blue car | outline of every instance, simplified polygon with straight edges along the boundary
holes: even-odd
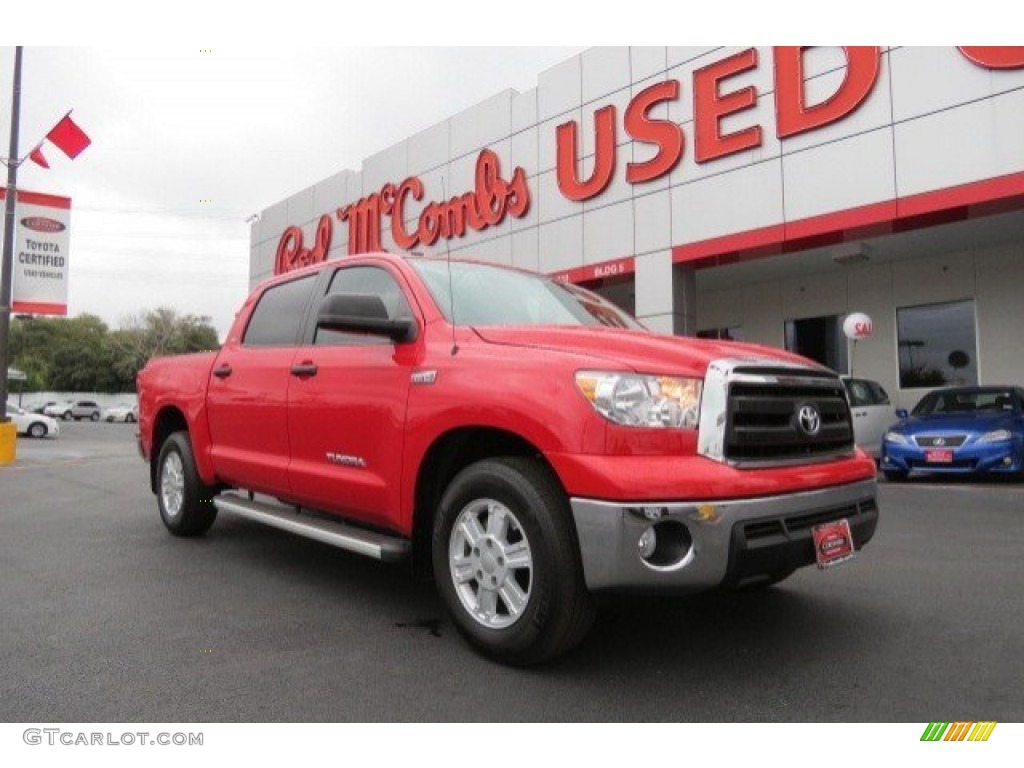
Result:
[[[1014,474],[1024,477],[1024,389],[1017,387],[999,387],[988,386],[934,390],[920,401],[908,417],[906,411],[897,411],[903,420],[886,431],[882,441],[880,465],[887,480],[897,481],[906,479],[910,472],[947,473],[967,473],[986,472]]]

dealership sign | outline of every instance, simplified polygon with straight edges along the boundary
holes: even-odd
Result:
[[[28,314],[67,315],[68,262],[71,202],[69,198],[18,190],[16,200],[16,234],[13,261],[12,312]],[[0,189],[0,201],[6,197],[6,190]]]
[[[621,130],[634,141],[654,148],[653,156],[642,162],[627,162],[622,172],[628,184],[648,183],[671,172],[689,150],[699,165],[762,146],[765,127],[753,122],[726,132],[722,124],[728,117],[737,120],[758,104],[759,90],[742,79],[763,66],[756,48],[749,48],[696,69],[689,83],[670,78],[649,86],[631,99],[621,117]],[[530,205],[530,193],[524,168],[515,168],[508,182],[503,179],[497,154],[486,148],[477,157],[474,189],[446,200],[426,204],[412,224],[406,223],[408,202],[422,200],[427,193],[420,177],[386,183],[382,188],[334,211],[334,219],[348,224],[348,252],[353,255],[382,249],[382,228],[389,225],[392,241],[401,249],[410,250],[500,224],[508,216],[525,217]],[[841,47],[846,62],[844,78],[829,96],[812,104],[806,100],[804,65],[806,45],[773,48],[775,134],[781,141],[841,121],[860,107],[874,90],[879,79],[881,48],[873,46]],[[578,203],[598,196],[608,188],[617,173],[618,153],[629,147],[619,137],[620,119],[616,105],[610,104],[596,110],[591,127],[570,119],[554,128],[558,190],[567,199]],[[275,274],[326,259],[333,230],[332,216],[325,214],[319,220],[314,244],[305,248],[300,227],[288,227],[278,243]],[[964,59],[987,70],[1024,68],[1024,47],[960,47]],[[657,107],[683,99],[693,99],[693,135],[687,136],[682,125],[653,115]],[[594,156],[591,171],[585,177],[580,174],[580,133],[585,130],[593,133]]]

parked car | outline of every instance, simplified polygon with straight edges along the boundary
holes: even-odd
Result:
[[[97,402],[86,400],[67,401],[46,407],[44,411],[45,415],[62,418],[66,421],[71,420],[89,419],[93,421],[99,421],[101,414],[101,410]]]
[[[137,405],[121,404],[104,410],[102,418],[108,422],[118,422],[133,423],[137,421],[138,413],[138,409]]]
[[[36,414],[44,414],[46,408],[57,404],[57,401],[48,401],[44,402],[33,403],[24,410]]]
[[[940,389],[927,394],[909,414],[904,410],[896,411],[902,421],[888,430],[883,439],[881,465],[886,479],[898,481],[905,479],[910,472],[951,473],[990,472],[1024,474],[1024,388],[1009,386],[989,386]]]
[[[882,438],[886,430],[896,419],[895,409],[883,387],[877,382],[871,380],[848,377],[843,378],[851,409],[856,444],[878,461],[880,457]]]
[[[45,415],[32,413],[8,402],[6,409],[7,416],[16,426],[16,433],[36,438],[59,435],[59,426],[56,420]]]

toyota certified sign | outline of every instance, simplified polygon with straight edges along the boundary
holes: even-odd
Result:
[[[69,257],[69,233],[71,199],[63,197],[19,190],[16,199],[16,218],[17,224],[12,276],[12,310],[16,313],[66,316]],[[0,189],[0,200],[4,199],[7,190]]]

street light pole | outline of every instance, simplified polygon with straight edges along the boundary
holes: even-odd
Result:
[[[15,48],[15,59],[11,121],[10,146],[8,157],[8,174],[6,191],[2,262],[0,273],[0,402],[4,406],[0,416],[0,424],[7,422],[6,406],[8,395],[8,381],[7,377],[11,308],[15,213],[18,162],[18,144],[20,113],[22,54],[22,45]]]

